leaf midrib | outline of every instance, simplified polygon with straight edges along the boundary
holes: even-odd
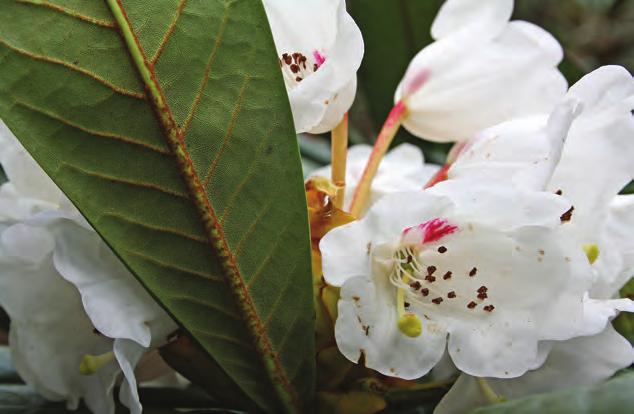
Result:
[[[268,336],[265,325],[260,319],[239,268],[234,254],[228,244],[222,226],[210,201],[207,193],[195,169],[184,142],[184,132],[177,124],[153,70],[153,65],[149,62],[137,36],[133,29],[121,0],[106,0],[133,61],[147,91],[149,99],[159,121],[167,142],[190,197],[198,212],[211,248],[220,262],[228,286],[233,296],[237,307],[242,313],[246,327],[253,341],[259,357],[278,395],[280,401],[287,412],[300,412],[300,403],[290,381]],[[215,50],[221,44],[222,30],[216,40]],[[213,54],[206,70],[213,61]],[[206,82],[200,86],[205,87]]]

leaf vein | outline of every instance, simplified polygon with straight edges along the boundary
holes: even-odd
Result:
[[[110,212],[105,212],[107,213],[102,214],[103,216],[116,219],[139,227],[158,232],[171,234],[180,237],[199,243],[205,244],[206,245],[208,241],[205,237],[199,236],[181,231],[181,230],[153,225],[136,220],[130,218],[123,215]]]
[[[69,16],[77,19],[94,25],[112,29],[116,28],[116,23],[113,21],[107,21],[84,15],[76,11],[50,2],[45,0],[33,1],[35,0],[14,0],[18,3],[26,5],[37,6],[47,8],[52,10]]]
[[[250,76],[245,76],[244,81],[239,94],[236,100],[228,126],[220,149],[214,158],[206,175],[203,182],[204,187],[206,190],[216,170],[218,163],[224,154],[228,145],[230,139],[233,135],[234,128],[239,114],[244,96],[250,81]]]
[[[26,50],[14,46],[2,39],[0,39],[0,45],[14,52],[32,59],[62,66],[73,71],[88,77],[105,86],[115,92],[122,95],[131,97],[136,99],[145,100],[145,94],[140,92],[131,91],[116,85],[94,73],[69,62],[54,58],[36,54]]]
[[[188,0],[180,0],[178,5],[174,16],[171,22],[154,55],[151,60],[151,65],[156,65],[164,49],[172,35],[176,27],[177,23],[180,18]]]
[[[282,236],[284,235],[290,224],[290,222],[287,222],[283,229],[279,233],[279,235],[273,245],[269,250],[267,254],[262,261],[255,272],[251,277],[247,283],[247,289],[251,289],[251,287],[255,282],[260,275],[262,274],[266,267],[272,259],[274,254],[279,246],[283,238]]]
[[[208,82],[215,59],[219,48],[222,43],[224,33],[229,16],[229,5],[226,5],[219,29],[215,39],[214,46],[206,65],[203,77],[188,115],[184,123],[183,130],[183,136],[186,136],[195,114],[197,110]]]
[[[239,316],[224,309],[218,306],[213,305],[208,302],[204,302],[200,299],[188,296],[179,295],[175,296],[171,296],[171,300],[174,301],[187,302],[191,302],[197,305],[202,306],[236,320],[242,320]]]
[[[104,174],[99,172],[91,171],[81,167],[65,162],[60,162],[62,167],[74,170],[82,174],[103,180],[146,189],[161,192],[176,197],[187,199],[189,198],[187,194],[178,192],[173,190],[162,187],[153,183],[144,182],[131,180]]]
[[[134,251],[129,249],[123,249],[124,252],[128,254],[139,258],[149,263],[168,269],[170,269],[187,274],[198,276],[214,282],[221,283],[225,281],[212,274],[207,273],[185,268],[174,264],[165,262],[155,258],[149,256],[143,253]]]
[[[58,115],[28,103],[20,101],[16,101],[16,104],[30,110],[41,114],[72,128],[93,136],[119,141],[124,143],[141,147],[165,155],[170,155],[169,151],[163,148],[142,142],[132,138],[108,132],[103,132],[90,129],[84,127],[70,121]]]

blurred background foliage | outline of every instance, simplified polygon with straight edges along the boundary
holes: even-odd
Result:
[[[393,104],[394,92],[412,57],[431,41],[430,26],[442,0],[348,0],[349,9],[362,31],[366,45],[364,62],[359,72],[359,88],[357,98],[351,112],[351,143],[372,143]],[[585,74],[602,65],[616,64],[625,66],[630,72],[634,72],[634,0],[517,0],[513,18],[530,21],[548,30],[559,40],[565,51],[565,58],[560,67],[571,85]],[[319,137],[303,136],[300,141],[306,173],[319,166],[329,162],[329,142],[327,136]],[[401,130],[395,143],[410,142],[422,148],[428,162],[443,163],[450,145],[424,142]]]

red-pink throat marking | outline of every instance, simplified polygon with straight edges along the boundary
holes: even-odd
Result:
[[[308,77],[319,70],[320,67],[326,62],[326,56],[317,50],[313,50],[312,56],[307,56],[299,52],[289,53],[285,53],[280,57],[279,61],[287,87],[293,88]]]
[[[422,313],[426,316],[445,306],[469,312],[478,307],[488,314],[496,308],[488,300],[489,296],[488,287],[478,283],[478,266],[470,266],[467,270],[459,271],[442,267],[439,263],[422,263],[420,254],[423,250],[432,249],[439,255],[450,254],[451,241],[442,242],[446,237],[459,231],[458,226],[451,224],[448,220],[437,218],[403,230],[400,245],[393,254],[394,265],[389,277],[390,282],[397,290],[397,310],[399,318],[399,330],[407,336],[414,337],[422,334],[422,325],[417,315]]]

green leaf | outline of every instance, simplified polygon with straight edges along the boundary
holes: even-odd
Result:
[[[475,410],[472,414],[531,414],[535,413],[550,414],[600,414],[604,413],[617,414],[631,414],[634,408],[634,373],[626,373],[602,384],[590,387],[580,387],[572,390],[532,396],[486,407]]]
[[[0,11],[0,116],[34,157],[76,205],[138,279],[211,356],[244,393],[266,411],[302,412],[301,404],[310,401],[314,382],[314,348],[308,225],[300,160],[291,114],[265,12],[260,1],[234,0],[4,0]]]

